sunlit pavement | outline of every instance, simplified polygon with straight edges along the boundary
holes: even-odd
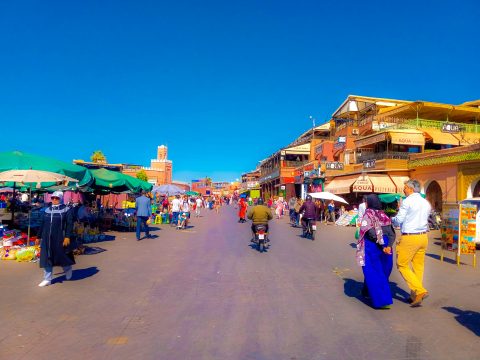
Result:
[[[156,226],[155,238],[136,241],[133,233],[110,233],[116,240],[90,244],[106,251],[91,255],[78,256],[72,281],[66,281],[60,272],[54,285],[44,288],[37,287],[42,274],[37,264],[0,261],[0,268],[0,359],[410,359],[480,359],[480,270],[472,268],[470,258],[463,258],[459,269],[452,260],[441,263],[439,259],[438,232],[431,233],[426,265],[425,284],[431,295],[420,308],[410,308],[405,301],[407,287],[395,268],[391,277],[395,299],[391,310],[373,310],[360,296],[362,273],[355,263],[353,243],[354,229],[321,224],[315,242],[299,237],[300,230],[291,228],[286,219],[272,221],[271,230],[272,245],[269,251],[261,254],[249,246],[250,224],[238,224],[234,207],[223,207],[219,215],[208,211],[200,219],[193,218],[189,230],[180,231],[165,225]]]

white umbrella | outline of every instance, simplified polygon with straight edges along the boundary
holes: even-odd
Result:
[[[317,192],[313,193],[309,193],[310,196],[312,196],[312,198],[328,200],[332,200],[346,204],[348,204],[348,202],[344,199],[341,197],[336,195],[329,192]]]
[[[21,183],[25,184],[28,183],[36,183],[36,188],[41,188],[41,183],[64,183],[65,185],[69,182],[78,182],[78,180],[65,175],[52,172],[28,169],[26,170],[11,170],[5,171],[0,173],[0,182],[14,182],[14,186],[13,188],[15,191],[15,183]],[[28,215],[29,219],[28,228],[27,242],[27,246],[29,245],[30,235],[30,219],[31,221],[30,210]],[[12,223],[14,219],[13,213],[14,215],[13,205],[12,208]],[[30,186],[30,200],[31,198],[32,185]]]
[[[78,182],[78,180],[72,178],[65,175],[52,172],[36,170],[9,170],[0,173],[0,182],[32,183],[37,183],[37,186],[42,183],[53,182],[63,183],[66,182]]]
[[[182,194],[186,191],[181,188],[175,185],[171,184],[164,184],[166,185],[157,186],[153,187],[152,192],[152,193],[156,193],[157,192],[161,194],[165,194],[170,196]]]

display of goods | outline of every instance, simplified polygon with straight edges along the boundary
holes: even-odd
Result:
[[[1,259],[4,260],[16,260],[16,254],[18,250],[17,248],[4,248],[4,252],[2,255]]]
[[[29,261],[33,260],[36,256],[36,252],[35,247],[25,247],[27,248],[19,249],[16,253],[16,261],[20,262],[25,261]]]

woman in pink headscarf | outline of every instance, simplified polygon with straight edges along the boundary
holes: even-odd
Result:
[[[283,212],[284,206],[283,197],[280,197],[276,202],[276,208],[275,212],[276,212],[277,219],[279,219],[283,216]]]

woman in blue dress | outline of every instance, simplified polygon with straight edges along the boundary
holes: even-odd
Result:
[[[363,294],[369,296],[374,308],[389,308],[393,302],[389,282],[389,277],[391,273],[393,265],[392,252],[392,246],[395,240],[395,233],[390,218],[383,212],[381,202],[376,194],[369,194],[367,198],[365,214],[361,220],[361,224],[359,238],[357,245],[357,263],[362,267],[365,280]]]

